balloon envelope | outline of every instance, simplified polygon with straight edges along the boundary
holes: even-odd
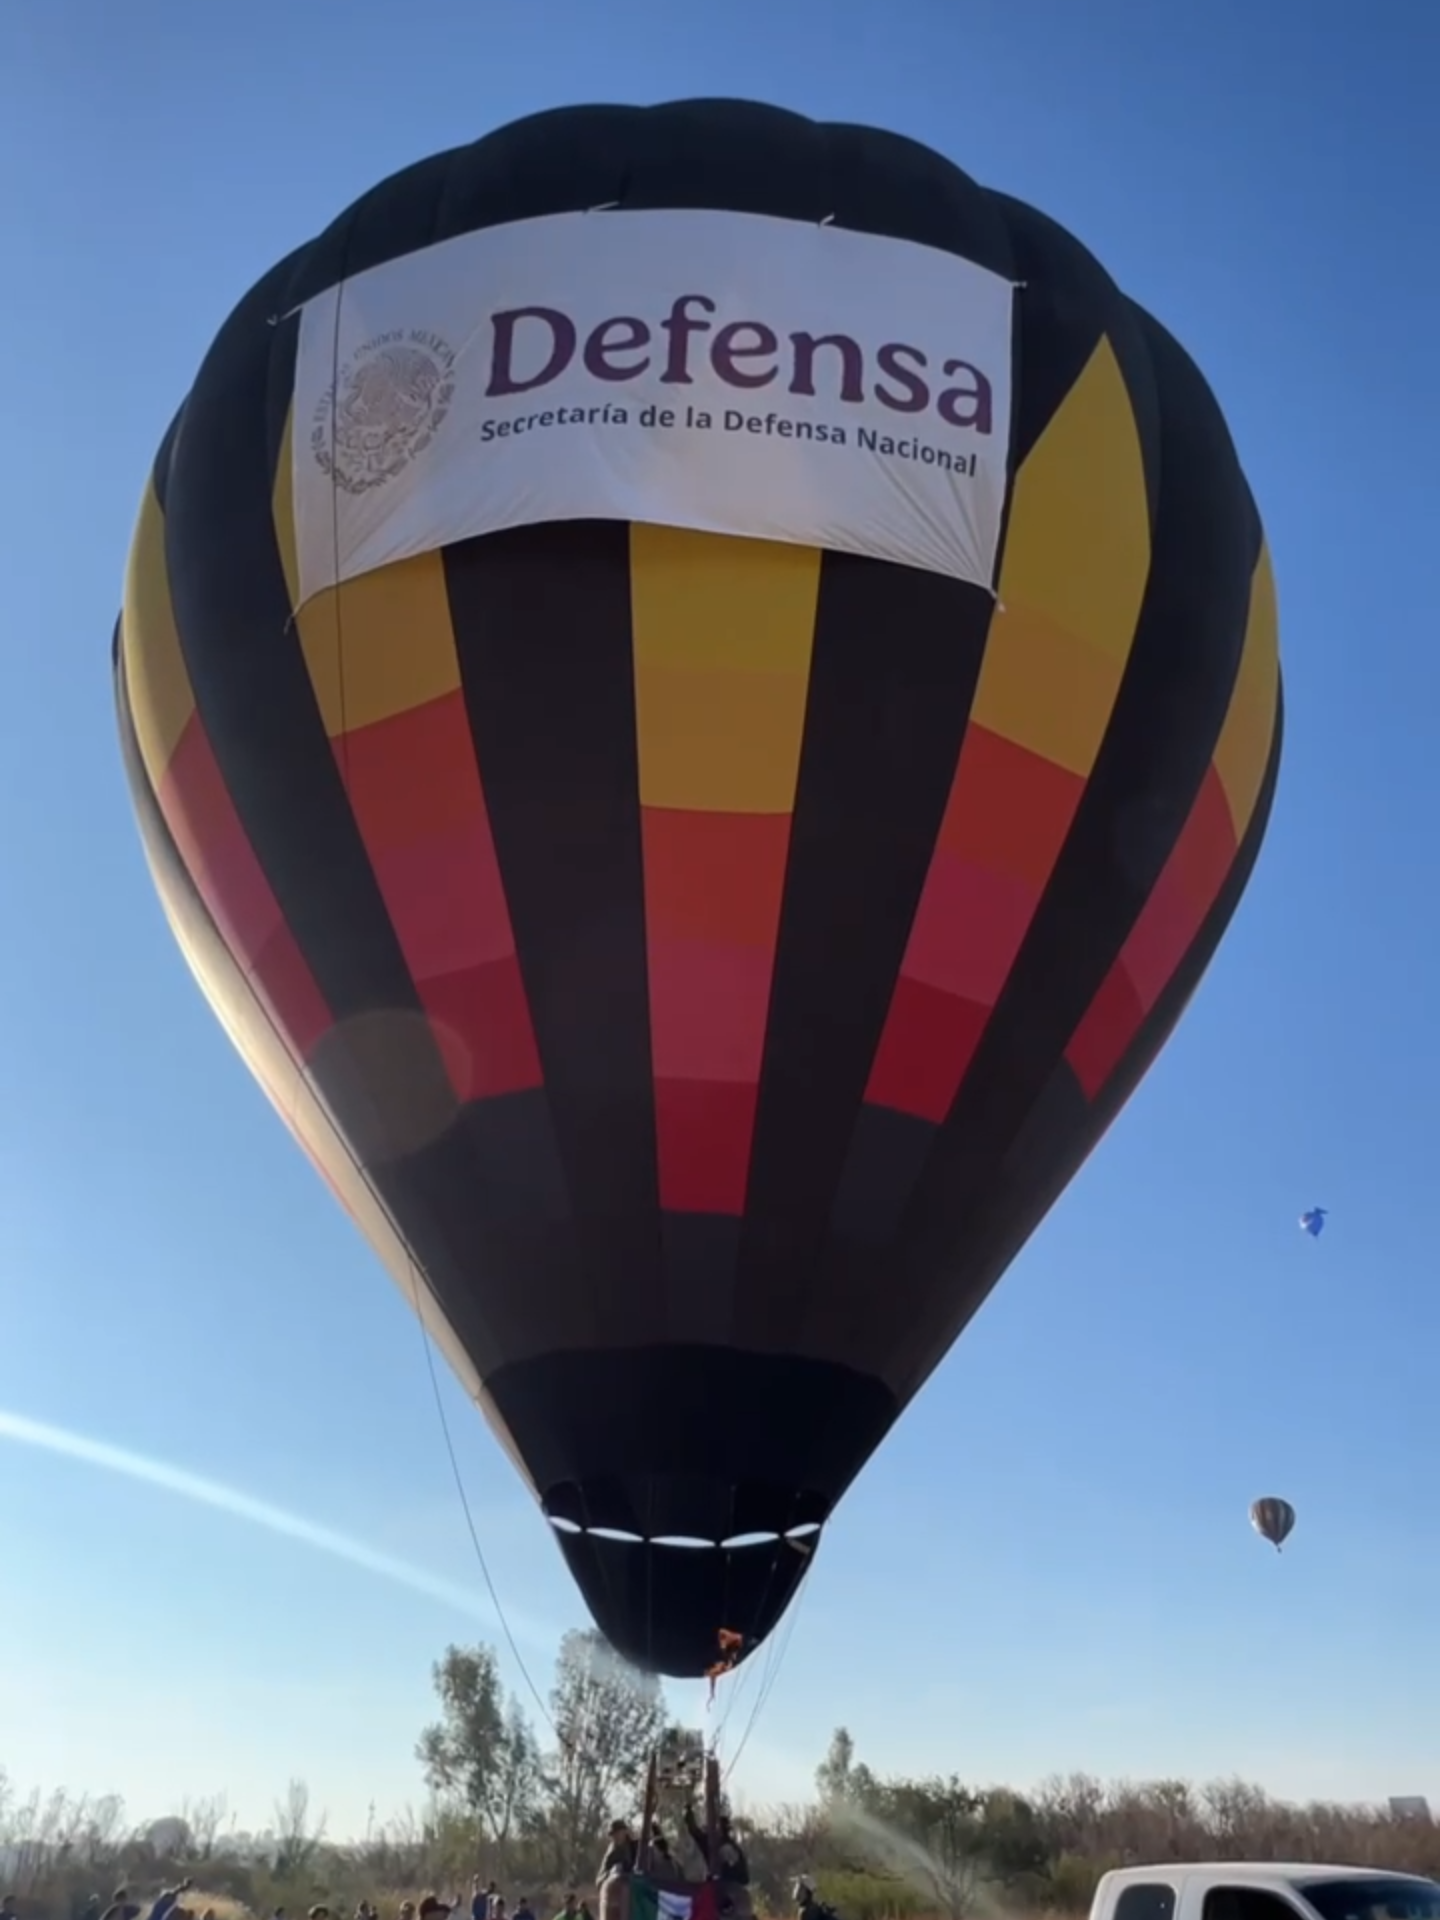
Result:
[[[1259,1498],[1251,1505],[1250,1516],[1252,1527],[1267,1541],[1279,1548],[1292,1530],[1296,1519],[1295,1509],[1287,1500],[1272,1496]]]
[[[907,139],[740,102],[538,114],[388,179],[262,278],[223,325],[161,447],[139,516],[114,656],[128,779],[156,886],[186,958],[251,1071],[427,1323],[539,1499],[595,1618],[625,1656],[672,1675],[703,1672],[725,1628],[758,1645],[785,1610],[833,1507],[1111,1122],[1175,1024],[1233,915],[1262,841],[1279,764],[1281,705],[1273,584],[1259,520],[1218,406],[1187,355],[1063,228]],[[991,319],[950,349],[934,334],[961,279]],[[724,243],[714,281],[756,296],[750,309],[677,277]],[[621,257],[666,304],[613,304]],[[684,411],[698,391],[721,394],[709,429]],[[470,247],[493,271],[436,277]],[[584,406],[551,404],[561,381],[590,384]]]

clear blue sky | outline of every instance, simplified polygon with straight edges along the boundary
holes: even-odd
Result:
[[[137,1819],[222,1787],[245,1823],[261,1824],[293,1772],[343,1832],[419,1796],[412,1740],[429,1707],[429,1663],[449,1639],[492,1632],[454,1489],[412,1317],[245,1074],[187,976],[152,895],[121,782],[107,656],[132,518],[156,443],[216,326],[253,278],[382,174],[522,113],[563,102],[729,93],[898,128],[1062,219],[1189,345],[1225,405],[1274,544],[1288,694],[1287,754],[1267,849],[1222,954],[1160,1065],[840,1511],[740,1778],[752,1798],[796,1794],[840,1718],[873,1764],[1030,1782],[1052,1769],[1252,1775],[1284,1794],[1440,1793],[1435,1352],[1440,1336],[1435,1178],[1440,1079],[1434,876],[1440,793],[1436,506],[1440,12],[1425,0],[887,0],[732,0],[722,10],[670,0],[429,0],[408,19],[394,3],[9,0],[0,17],[1,344],[9,402],[0,484],[6,696],[0,708],[6,1096],[0,1115],[0,1759],[20,1783],[121,1790]],[[545,1527],[478,1419],[447,1380],[446,1404],[496,1578],[543,1682],[556,1634],[582,1617]],[[425,1593],[179,1492],[22,1442],[29,1420],[158,1461],[312,1520],[424,1575]],[[1281,1560],[1247,1530],[1247,1502],[1267,1490],[1293,1498],[1300,1526]],[[1334,1209],[1323,1241],[1302,1237],[1295,1216],[1316,1200]]]

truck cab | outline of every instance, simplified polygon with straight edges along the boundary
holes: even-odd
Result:
[[[1369,1868],[1264,1862],[1229,1861],[1209,1863],[1169,1863],[1110,1871],[1099,1880],[1090,1911],[1090,1920],[1440,1920],[1440,1883],[1418,1876]]]

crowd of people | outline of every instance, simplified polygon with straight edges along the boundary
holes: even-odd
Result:
[[[536,1920],[528,1895],[522,1894],[512,1908],[493,1880],[484,1886],[477,1875],[472,1883],[469,1905],[470,1920]],[[422,1899],[417,1907],[411,1902],[402,1903],[399,1920],[447,1920],[459,1902],[444,1903],[432,1894]],[[589,1906],[571,1891],[554,1920],[595,1920]],[[380,1920],[372,1908],[367,1914],[357,1916],[357,1920]]]
[[[117,1888],[107,1904],[99,1894],[92,1894],[75,1920],[168,1920],[218,1920],[214,1907],[198,1910],[184,1902],[194,1883],[187,1877],[146,1903],[133,1899],[128,1887]],[[718,1816],[713,1839],[697,1818],[692,1805],[684,1809],[685,1827],[699,1857],[703,1877],[721,1883],[722,1888],[747,1889],[750,1883],[749,1861],[729,1815]],[[512,1907],[494,1880],[484,1883],[478,1874],[472,1882],[467,1920],[538,1920],[527,1895],[521,1894]],[[596,1879],[602,1898],[607,1882],[636,1873],[640,1845],[629,1821],[614,1820]],[[466,1920],[460,1897],[447,1901],[431,1891],[417,1901],[406,1898],[399,1903],[395,1920],[447,1920],[461,1908],[461,1920]],[[651,1827],[649,1869],[657,1878],[679,1882],[688,1879],[663,1831]],[[819,1903],[809,1880],[802,1879],[793,1888],[798,1920],[837,1920],[832,1911]],[[589,1902],[572,1890],[552,1920],[596,1920]],[[0,1920],[21,1920],[16,1895],[0,1895]],[[324,1904],[309,1906],[303,1920],[345,1920],[343,1916]],[[381,1920],[380,1909],[367,1899],[360,1900],[352,1920]],[[284,1906],[275,1908],[268,1920],[292,1920]]]
[[[704,1876],[721,1884],[721,1916],[749,1910],[748,1893],[743,1900],[730,1894],[750,1887],[750,1870],[747,1856],[731,1818],[723,1813],[717,1817],[713,1847],[711,1837],[696,1817],[693,1803],[684,1808],[684,1825],[700,1859]],[[609,1842],[596,1879],[602,1893],[607,1880],[636,1872],[639,1847],[629,1822],[617,1819],[610,1828]],[[820,1900],[811,1879],[802,1875],[791,1889],[797,1920],[840,1920],[834,1909]],[[663,1879],[682,1881],[688,1878],[675,1856],[671,1843],[658,1827],[651,1827],[649,1869]],[[472,1920],[496,1920],[493,1914],[472,1916]]]
[[[164,1890],[148,1904],[134,1899],[126,1886],[117,1887],[107,1905],[99,1893],[92,1894],[80,1910],[77,1920],[139,1920],[143,1912],[146,1920],[217,1920],[214,1908],[206,1907],[198,1916],[193,1908],[181,1904],[183,1896],[191,1891],[194,1883],[188,1878]],[[18,1897],[8,1893],[0,1897],[0,1920],[19,1920]]]
[[[718,1815],[713,1860],[710,1836],[697,1818],[693,1804],[687,1803],[684,1810],[685,1827],[699,1856],[704,1876],[737,1887],[747,1887],[750,1880],[748,1861],[728,1814]],[[596,1881],[601,1884],[614,1877],[635,1872],[640,1847],[629,1822],[618,1819],[611,1824],[608,1847],[602,1859]],[[657,1826],[652,1826],[650,1837],[651,1867],[662,1876],[681,1880],[687,1877],[676,1859],[669,1840]],[[472,1916],[472,1920],[494,1920],[494,1916]]]
[[[468,1907],[470,1920],[537,1920],[529,1898],[522,1893],[512,1908],[493,1880],[484,1886],[479,1875],[473,1879]],[[463,1906],[460,1899],[444,1900],[432,1891],[417,1901],[408,1898],[399,1902],[396,1920],[445,1920]],[[589,1905],[571,1891],[553,1920],[595,1920]],[[381,1920],[380,1910],[368,1900],[360,1900],[353,1920]],[[307,1909],[306,1920],[342,1920],[330,1908],[322,1904]],[[289,1920],[286,1908],[280,1907],[274,1910],[271,1920]]]
[[[77,1920],[142,1920],[204,1920],[218,1920],[214,1907],[199,1909],[181,1903],[194,1884],[188,1877],[146,1903],[132,1898],[129,1888],[117,1888],[107,1904],[98,1893],[90,1896],[78,1913]],[[511,1909],[493,1881],[485,1886],[478,1875],[472,1883],[468,1920],[538,1920],[527,1896],[522,1895]],[[417,1901],[406,1898],[398,1904],[396,1920],[447,1920],[462,1902],[445,1900],[430,1892]],[[572,1892],[553,1920],[595,1920],[589,1904]],[[21,1920],[18,1897],[8,1893],[0,1897],[0,1920]],[[304,1920],[345,1920],[332,1908],[322,1903],[308,1907]],[[355,1909],[354,1920],[381,1920],[380,1908],[363,1898]],[[269,1920],[292,1920],[285,1906],[275,1907]]]

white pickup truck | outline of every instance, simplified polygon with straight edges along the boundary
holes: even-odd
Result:
[[[1189,1864],[1170,1863],[1112,1870],[1098,1881],[1088,1920],[1440,1920],[1440,1883],[1422,1877],[1367,1868],[1237,1861]]]

